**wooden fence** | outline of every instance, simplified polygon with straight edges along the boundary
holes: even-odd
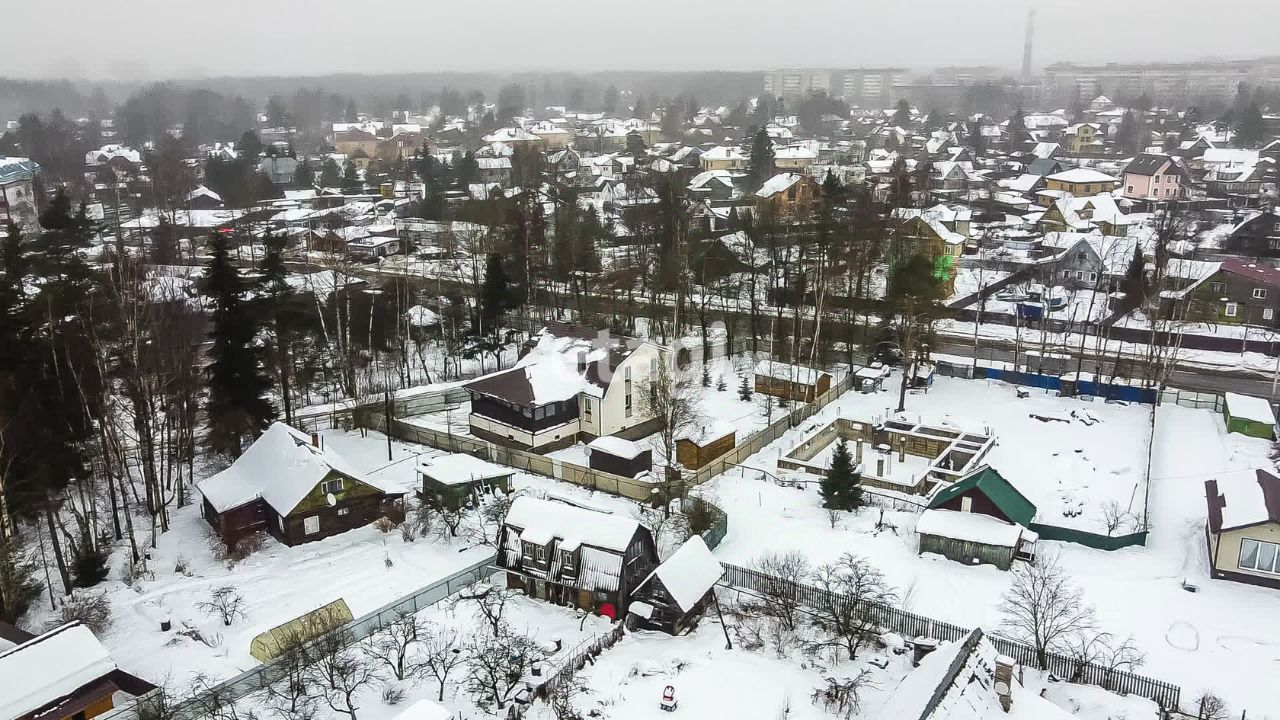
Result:
[[[1162,708],[1173,709],[1179,707],[1181,688],[1174,684],[1053,653],[1046,653],[1043,665],[1034,647],[987,633],[988,637],[999,652],[1009,656],[1026,666],[1039,667],[1068,682],[1096,685],[1114,692],[1137,695],[1157,702]],[[847,605],[851,601],[842,595],[727,563],[722,563],[725,572],[720,584],[773,597],[787,597],[792,602],[810,609]],[[958,641],[969,635],[971,629],[874,602],[860,601],[879,627],[908,638],[925,637],[946,641]]]
[[[572,654],[561,663],[559,668],[548,676],[537,688],[537,695],[544,698],[558,688],[565,686],[569,681],[588,661],[592,661],[602,652],[619,642],[624,635],[624,622],[618,621],[608,632],[586,641],[574,650]]]

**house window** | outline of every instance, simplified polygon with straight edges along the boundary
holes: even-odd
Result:
[[[1274,316],[1274,308],[1264,308],[1262,316],[1264,320],[1272,320]]]
[[[583,411],[584,419],[588,422],[592,422],[592,401],[588,398],[584,398],[584,402]]]
[[[972,503],[973,505],[972,497],[968,496],[962,496],[961,501],[961,512],[970,513],[972,512]]]
[[[344,478],[335,478],[321,482],[321,492],[327,494],[334,494],[341,493],[344,489]]]
[[[547,550],[545,546],[535,544],[533,556],[536,562],[545,562],[547,558]]]
[[[1089,272],[1089,282],[1096,283],[1099,275],[1095,272]]]
[[[568,552],[562,552],[562,572],[569,574],[574,574],[574,557],[572,553]]]
[[[1238,317],[1238,304],[1233,302],[1227,302],[1224,307],[1224,315],[1227,317]]]
[[[1221,282],[1210,282],[1210,291],[1213,293],[1221,293],[1225,291],[1225,283]]]
[[[1255,299],[1266,299],[1267,295],[1267,290],[1264,288],[1254,288],[1252,291],[1252,297]]]
[[[1240,557],[1238,567],[1244,569],[1267,573],[1280,574],[1280,565],[1277,561],[1280,557],[1280,545],[1248,539],[1243,539],[1241,543]]]
[[[339,508],[337,512],[337,516],[344,516],[349,514],[350,510],[349,508]]]
[[[1131,195],[1134,191],[1134,186],[1132,185],[1128,185],[1127,188],[1127,192]]]
[[[633,408],[632,382],[631,373],[631,368],[627,367],[624,371],[625,401],[625,417],[629,418],[632,416]]]
[[[319,516],[311,516],[304,519],[304,534],[309,535],[315,534],[319,532],[320,523],[319,522]]]

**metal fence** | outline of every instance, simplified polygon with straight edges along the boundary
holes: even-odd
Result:
[[[1160,404],[1172,404],[1195,409],[1211,409],[1219,413],[1223,412],[1224,408],[1222,395],[1218,393],[1201,392],[1175,388],[1166,388],[1160,391],[1159,400]]]
[[[558,669],[547,677],[538,687],[538,694],[543,697],[556,689],[565,685],[586,663],[599,655],[602,651],[611,647],[621,640],[624,635],[624,623],[618,622],[608,632],[583,642],[570,656],[563,661]]]
[[[1047,652],[1044,658],[1044,669],[1069,682],[1102,686],[1111,691],[1145,697],[1154,701],[1164,708],[1178,708],[1181,688],[1171,683]],[[784,596],[799,605],[812,609],[847,605],[851,601],[842,595],[727,563],[722,563],[725,572],[721,584],[774,597]],[[967,636],[972,630],[879,603],[860,601],[878,626],[909,638],[926,637],[946,641],[958,641]],[[986,634],[998,651],[1027,666],[1042,667],[1041,659],[1034,647],[994,635]]]
[[[473,583],[491,577],[497,555],[490,555],[453,574],[355,619],[330,633],[339,636],[348,644],[352,644],[383,630],[402,614],[416,613],[437,603]],[[208,717],[210,706],[234,703],[283,679],[287,670],[282,661],[277,660],[258,666],[204,690],[195,696],[181,700],[169,706],[165,718],[175,720],[201,720]],[[156,695],[152,694],[118,708],[104,716],[104,720],[136,720],[156,714],[147,710],[163,700]]]

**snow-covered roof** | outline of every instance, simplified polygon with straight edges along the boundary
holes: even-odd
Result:
[[[438,324],[440,320],[439,315],[434,311],[420,305],[415,305],[406,312],[406,320],[409,325],[416,327],[425,327]]]
[[[1213,533],[1268,523],[1280,523],[1280,479],[1263,470],[1259,469],[1251,473],[1230,475],[1221,479],[1212,479],[1205,482],[1208,507],[1209,528]]]
[[[632,459],[644,452],[645,448],[635,442],[614,436],[600,436],[586,445],[589,450],[598,450],[602,452],[619,458]]]
[[[1022,527],[985,514],[939,509],[924,510],[918,521],[916,531],[923,535],[932,535],[951,539],[1004,547],[1016,548],[1023,533]]]
[[[1231,392],[1224,392],[1224,399],[1227,409],[1232,417],[1271,424],[1276,422],[1275,414],[1269,402],[1261,398],[1243,395]]]
[[[1076,184],[1119,183],[1117,179],[1104,173],[1088,168],[1076,168],[1048,176],[1049,180],[1065,183]]]
[[[676,439],[685,440],[700,448],[726,437],[735,435],[736,427],[728,421],[713,418],[682,429],[676,435]]]
[[[777,174],[772,177],[767,181],[763,185],[756,193],[757,197],[767,198],[784,191],[791,187],[804,178],[802,174],[785,172]]]
[[[71,622],[0,653],[0,706],[8,717],[21,717],[37,710],[116,670],[117,666],[106,650],[89,629],[77,622]]]
[[[964,640],[945,644],[927,655],[916,669],[910,671],[892,692],[880,711],[873,716],[874,720],[1070,720],[1074,716],[1024,687],[1017,681],[1018,674],[1015,670],[1011,691],[1012,703],[1007,713],[1001,706],[999,696],[994,688],[994,674],[999,653],[980,629],[976,629]]]
[[[281,515],[288,515],[308,493],[330,473],[334,471],[389,494],[403,495],[403,490],[389,482],[370,478],[359,472],[334,450],[313,445],[310,436],[283,423],[275,422],[229,467],[198,483],[197,487],[218,513],[261,498]]]
[[[794,365],[771,360],[765,360],[757,363],[752,372],[757,375],[804,385],[816,385],[823,372],[812,368]]]
[[[641,525],[634,519],[573,506],[565,503],[521,495],[514,500],[505,519],[504,524],[522,529],[521,538],[527,540],[524,533],[529,533],[530,537],[547,538],[542,544],[557,536],[565,541],[592,546],[621,553],[625,550]]]
[[[418,472],[444,485],[461,484],[515,475],[516,469],[496,464],[464,453],[456,453],[424,458],[418,465]]]
[[[635,588],[637,592],[656,576],[683,612],[689,612],[719,580],[723,574],[723,568],[707,546],[701,536],[693,535]]]

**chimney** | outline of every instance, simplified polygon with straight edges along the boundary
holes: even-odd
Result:
[[[863,441],[861,437],[856,439],[855,452],[855,462],[857,465],[861,465],[863,457]]]
[[[320,436],[318,432],[311,432],[311,443],[313,447],[320,448]]]
[[[996,692],[1003,710],[1008,713],[1012,704],[1011,688],[1013,683],[1015,660],[1009,656],[1001,654],[996,657],[993,688]]]
[[[939,642],[935,639],[922,636],[918,636],[912,641],[913,653],[913,666],[918,666],[923,658],[935,650]]]
[[[905,462],[905,456],[906,436],[900,436],[899,453],[899,462]]]

